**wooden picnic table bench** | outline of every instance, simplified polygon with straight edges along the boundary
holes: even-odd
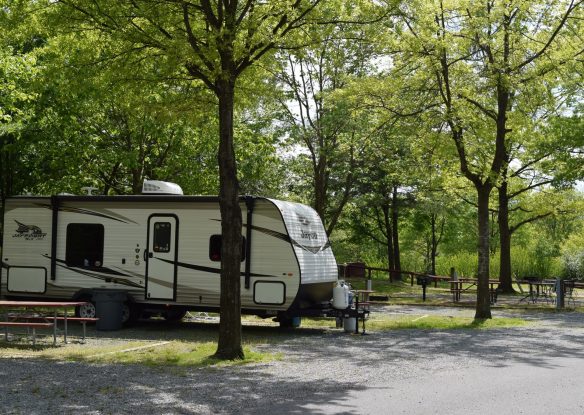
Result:
[[[477,279],[462,278],[454,280],[449,280],[450,284],[450,290],[453,295],[453,302],[459,302],[460,300],[461,294],[477,284]],[[489,280],[490,302],[491,304],[495,304],[497,301],[498,292],[495,286],[499,284],[499,280]],[[463,284],[469,284],[469,286],[463,289]]]
[[[50,328],[54,326],[54,323],[50,322],[26,322],[4,321],[0,321],[0,327],[4,327],[5,331],[5,340],[8,341],[8,327],[12,327],[32,329],[32,338],[33,346],[37,345],[36,344],[36,328]]]
[[[553,294],[555,291],[555,280],[541,280],[533,278],[517,281],[518,284],[529,284],[529,289],[528,293],[521,298],[519,302],[525,301],[529,301],[535,303],[542,299],[548,302],[553,302]]]
[[[5,301],[0,301],[0,307],[7,310],[1,313],[5,318],[0,322],[5,329],[6,335],[6,340],[8,340],[7,331],[8,327],[27,327],[35,329],[41,327],[53,327],[53,344],[56,345],[57,329],[57,321],[63,321],[64,325],[64,342],[67,343],[67,321],[81,321],[79,317],[69,317],[67,314],[67,308],[79,306],[87,304],[86,302],[56,301],[22,301],[9,300]],[[85,323],[92,320],[85,318],[83,334],[83,340],[85,340]],[[57,312],[58,308],[63,309],[64,315],[60,316]],[[52,315],[42,310],[49,308],[53,310]],[[10,321],[9,315],[14,320],[25,320],[23,321]],[[33,338],[33,345],[35,342],[36,334]],[[50,323],[50,326],[45,325]]]
[[[71,321],[78,322],[82,325],[83,329],[82,341],[84,342],[86,337],[86,323],[93,323],[98,322],[99,318],[80,317],[58,316],[50,316],[28,315],[16,315],[12,318],[20,320],[33,320],[40,321],[53,320],[54,322],[59,321]],[[51,327],[52,325],[55,323],[51,323]]]

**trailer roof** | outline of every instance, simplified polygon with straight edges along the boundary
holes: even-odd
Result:
[[[12,196],[6,199],[27,200],[25,199],[36,200],[41,199],[61,201],[76,202],[98,201],[101,202],[119,202],[138,201],[149,202],[191,202],[214,203],[219,203],[219,197],[208,195],[116,195],[112,196],[100,195],[94,195],[90,196],[84,195],[63,195],[43,196],[19,195],[17,196]],[[243,195],[239,197],[241,203],[250,198],[257,199],[267,199],[262,197],[247,195]]]

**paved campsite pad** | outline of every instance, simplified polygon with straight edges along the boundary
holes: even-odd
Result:
[[[531,413],[549,413],[555,395],[561,400],[559,407],[574,413],[582,413],[580,394],[584,370],[569,369],[584,361],[584,314],[572,312],[548,312],[520,313],[522,317],[538,321],[529,327],[483,330],[398,330],[362,336],[349,335],[337,330],[304,329],[282,333],[277,327],[244,328],[244,336],[251,331],[271,339],[270,344],[259,346],[262,350],[283,353],[284,359],[267,364],[201,369],[151,368],[139,365],[97,364],[49,361],[42,359],[3,358],[0,367],[0,407],[7,413],[45,414],[50,413],[126,414],[287,413],[377,413],[383,408],[392,413],[475,413],[466,403],[475,401],[453,392],[470,393],[467,385],[485,379],[491,385],[513,385],[513,400],[507,408],[517,408],[518,402],[526,408],[534,401]],[[163,325],[154,323],[116,332],[103,332],[89,341],[162,341],[175,338],[212,337],[216,335],[216,326],[199,323],[187,323],[165,329]],[[393,306],[376,306],[377,313],[419,316],[430,313],[472,317],[473,309]],[[504,401],[507,395],[491,388],[485,392],[497,396],[496,402]],[[548,387],[550,396],[534,388],[533,381]],[[553,388],[546,382],[546,378],[567,381]],[[494,315],[517,316],[516,312],[495,310]],[[571,387],[573,399],[565,398]],[[460,397],[453,402],[448,394]]]

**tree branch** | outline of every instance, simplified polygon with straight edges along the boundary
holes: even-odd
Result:
[[[552,215],[554,213],[552,212],[548,212],[543,214],[537,215],[522,221],[513,226],[510,226],[509,230],[510,234],[512,234],[518,229],[523,226],[527,224],[547,217]]]
[[[485,107],[477,101],[471,98],[465,96],[461,94],[457,95],[463,99],[477,107],[477,108],[487,116],[492,119],[496,121],[497,119],[497,114],[496,112]]]
[[[513,72],[518,71],[538,58],[546,51],[553,42],[559,33],[566,23],[568,18],[575,8],[576,9],[582,2],[582,0],[575,3],[574,0],[572,0],[558,25],[543,47],[540,50],[512,69]]]

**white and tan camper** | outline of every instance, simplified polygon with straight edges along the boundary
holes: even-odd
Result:
[[[144,195],[128,196],[89,196],[59,195],[47,197],[22,196],[7,199],[5,206],[0,294],[3,298],[56,300],[83,299],[91,301],[94,289],[121,290],[127,294],[125,319],[131,319],[148,310],[158,310],[170,319],[182,317],[186,310],[204,310],[219,311],[221,243],[221,221],[217,197],[182,195],[179,186],[162,182],[144,182]],[[315,315],[330,302],[337,279],[337,265],[321,220],[313,209],[301,204],[259,197],[247,197],[240,199],[243,215],[241,281],[241,312],[263,316],[278,316],[282,322],[296,315]],[[79,312],[89,317],[95,310],[91,305]]]

